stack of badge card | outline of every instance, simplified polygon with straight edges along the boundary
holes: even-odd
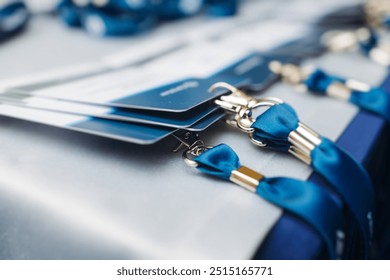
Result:
[[[224,81],[236,86],[259,91],[269,86],[277,77],[268,68],[269,62],[273,60],[289,61],[298,59],[290,55],[252,52],[255,48],[251,46],[232,48],[223,43],[214,42],[196,44],[144,64],[113,69],[95,67],[81,72],[80,76],[67,79],[49,75],[38,82],[18,80],[18,83],[3,81],[0,85],[1,90],[0,101],[0,114],[26,120],[139,144],[153,144],[180,129],[191,131],[203,131],[224,116],[224,112],[212,101],[225,92],[221,91],[211,93],[207,90],[214,83]],[[248,36],[254,36],[249,32]]]

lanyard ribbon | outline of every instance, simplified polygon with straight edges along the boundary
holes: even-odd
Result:
[[[383,42],[374,29],[370,27],[362,27],[356,30],[340,31],[329,31],[324,34],[323,39],[323,43],[327,46],[330,51],[340,52],[341,51],[353,51],[357,50],[374,61],[384,66],[388,67],[390,64],[390,52],[389,45]]]
[[[362,231],[365,243],[366,255],[370,243],[370,239],[372,235],[372,215],[374,196],[372,184],[370,179],[364,168],[343,150],[339,148],[331,141],[326,138],[322,137],[319,144],[314,146],[310,154],[311,161],[310,164],[316,172],[323,176],[333,187],[342,198],[352,213]],[[299,129],[300,123],[296,113],[287,103],[274,105],[256,119],[252,126],[254,130],[252,137],[272,149],[283,151],[291,151],[291,134]]]
[[[317,94],[325,94],[346,100],[356,105],[365,110],[375,113],[390,122],[390,95],[381,88],[373,88],[367,87],[359,89],[355,89],[348,85],[348,80],[329,75],[323,71],[318,69],[308,76],[304,82],[310,91]]]
[[[91,5],[82,6],[82,7],[76,5],[69,1],[62,1],[58,6],[59,13],[62,19],[68,26],[75,27],[81,26],[87,30],[91,34],[101,36],[114,36],[129,35],[145,31],[155,26],[157,22],[157,19],[155,15],[142,13],[130,13],[125,11],[119,12],[101,8],[97,8]]]
[[[267,178],[256,172],[248,168],[241,165],[238,156],[227,144],[222,144],[205,151],[198,156],[194,158],[198,169],[207,174],[218,177],[225,180],[234,182],[251,190],[266,200],[298,216],[308,223],[318,232],[325,242],[330,258],[334,259],[342,254],[342,244],[344,235],[341,230],[343,226],[343,212],[342,207],[330,196],[328,192],[311,183],[294,179],[278,177],[274,178]]]
[[[198,14],[205,8],[209,15],[218,17],[223,16],[230,16],[236,14],[239,4],[239,0],[166,0],[162,1],[150,0],[135,1],[123,0],[102,0],[81,1],[61,0],[58,6],[59,13],[63,21],[68,25],[72,27],[82,27],[91,34],[101,36],[120,36],[136,34],[154,28],[161,22],[168,20],[192,16]]]
[[[373,29],[369,28],[367,28],[365,33],[366,33],[365,39],[364,40],[360,40],[358,41],[358,45],[360,49],[365,55],[369,56],[371,51],[379,45],[379,38],[377,34]]]
[[[20,31],[25,27],[28,21],[30,16],[27,9],[25,4],[21,1],[15,1],[8,4],[2,5],[0,3],[0,41],[6,39]]]

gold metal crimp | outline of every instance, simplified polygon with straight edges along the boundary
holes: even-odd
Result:
[[[261,174],[245,166],[241,166],[236,170],[232,171],[231,175],[229,179],[233,182],[242,187],[252,192],[256,192],[256,190],[260,182],[263,180],[264,176]]]

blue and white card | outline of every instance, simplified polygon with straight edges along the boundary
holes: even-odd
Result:
[[[101,105],[94,105],[67,101],[52,99],[43,97],[23,95],[24,94],[0,94],[0,103],[44,110],[54,111],[85,116],[101,118],[113,120],[142,123],[175,128],[186,128],[190,127],[205,117],[214,112],[218,109],[218,106],[212,102],[206,103],[186,112],[178,113],[167,112],[138,110],[112,107]]]
[[[88,117],[78,115],[28,108],[4,104],[0,104],[0,115],[19,119],[43,124],[80,132],[133,143],[143,145],[148,145],[153,144],[166,137],[178,130],[177,128],[166,127],[110,120],[98,118]],[[196,123],[192,128],[185,129],[191,131],[201,131],[207,128],[216,122],[224,116],[224,112],[217,110]]]
[[[131,80],[136,84],[132,76],[133,72],[128,70],[116,74],[112,73],[90,78],[60,86],[52,87],[30,92],[19,91],[22,95],[29,96],[36,96],[74,102],[89,104],[131,109],[149,110],[165,112],[185,112],[194,108],[219,96],[221,92],[210,93],[208,90],[211,85],[216,82],[223,81],[230,83],[236,86],[249,85],[259,90],[267,87],[276,80],[276,76],[268,69],[268,62],[279,57],[269,57],[256,54],[251,54],[229,62],[225,67],[217,68],[206,77],[202,78],[186,78],[163,85],[162,77],[158,78],[151,74],[141,77],[147,79],[157,78],[147,86],[131,86]],[[124,84],[120,80],[127,80]],[[13,94],[9,91],[8,95]]]
[[[217,44],[207,43],[181,50],[145,65],[93,76],[72,82],[28,91],[22,88],[11,89],[12,92],[18,92],[31,95],[83,103],[116,107],[173,112],[185,112],[216,97],[215,93],[209,93],[208,89],[214,81],[208,78],[219,71],[236,63],[249,55],[247,50],[236,50],[229,48],[223,48]],[[247,79],[247,73],[242,72],[240,77],[235,77],[234,85]],[[228,83],[227,77],[219,77]]]

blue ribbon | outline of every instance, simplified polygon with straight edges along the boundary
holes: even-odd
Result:
[[[27,9],[26,5],[21,1],[13,2],[0,7],[0,41],[7,39],[19,32],[25,27],[28,21],[30,16]]]
[[[155,26],[157,22],[157,18],[153,16],[144,15],[128,14],[126,13],[113,15],[102,10],[90,8],[85,10],[82,17],[82,22],[84,27],[89,33],[101,36],[113,36],[130,35],[142,32],[150,29]]]
[[[163,19],[173,19],[185,17],[192,16],[199,13],[202,9],[204,5],[204,0],[166,0],[160,2],[154,6],[154,11]]]
[[[335,251],[337,240],[337,234],[343,227],[343,211],[341,206],[324,190],[311,183],[303,181],[287,178],[265,178],[259,182],[256,193],[266,200],[298,216],[308,223],[318,232],[325,242],[330,258],[335,259],[337,255]],[[224,144],[222,144],[206,151],[194,159],[198,164],[198,169],[207,174],[221,178],[225,180],[229,180],[232,171],[238,169],[241,165],[238,157],[230,147]]]
[[[322,142],[311,152],[312,168],[326,179],[334,189],[341,197],[351,211],[352,215],[357,222],[362,232],[365,243],[366,255],[372,234],[372,214],[374,202],[374,193],[371,181],[365,169],[343,150],[338,147],[331,141],[326,138],[322,137]],[[281,151],[287,151],[291,145],[288,140],[288,135],[298,127],[299,120],[294,110],[287,103],[273,106],[257,118],[252,127],[255,131],[253,137],[257,140],[267,144],[269,148]]]
[[[135,1],[121,0],[108,0],[106,3],[97,5],[92,2],[81,5],[76,5],[72,0],[61,0],[58,6],[58,10],[61,17],[68,26],[75,27],[82,27],[92,34],[104,36],[115,36],[132,35],[155,27],[159,22],[174,19],[192,16],[198,14],[205,8],[212,16],[229,16],[235,14],[238,8],[239,0],[229,0],[225,1],[217,0],[163,0],[159,1],[149,0],[139,0]]]
[[[377,47],[379,40],[379,38],[377,34],[373,29],[369,28],[368,31],[369,31],[369,35],[368,40],[359,42],[359,47],[362,52],[366,55],[368,55],[373,48]]]
[[[157,23],[157,18],[154,14],[136,13],[130,13],[124,9],[122,12],[114,12],[113,9],[95,8],[90,5],[83,7],[76,6],[69,0],[67,1],[62,1],[58,7],[59,14],[67,25],[73,27],[83,26],[90,34],[101,36],[115,36],[132,35],[153,28]],[[120,2],[112,1],[106,5],[112,5],[114,2],[118,4]]]
[[[82,9],[72,4],[71,1],[62,1],[58,6],[58,8],[59,14],[65,24],[71,27],[77,27],[81,26],[82,11],[84,11]]]
[[[390,95],[381,88],[373,88],[367,92],[352,90],[351,95],[349,101],[357,106],[362,109],[376,114],[382,117],[388,121],[390,121]],[[346,81],[345,79],[329,75],[321,70],[319,69],[314,72],[305,80],[305,84],[312,93],[321,94],[326,94],[328,88],[331,84],[336,82],[345,83]]]
[[[239,4],[239,0],[206,0],[208,14],[218,17],[223,16],[231,16],[236,14],[238,10]]]
[[[137,12],[137,13],[149,11],[152,9],[153,1],[151,0],[139,0],[135,1],[121,0],[109,0],[104,4],[102,4],[96,7],[98,8],[113,12],[121,12],[126,11],[133,12]]]
[[[382,23],[386,28],[390,28],[390,16],[387,16],[383,19]]]

